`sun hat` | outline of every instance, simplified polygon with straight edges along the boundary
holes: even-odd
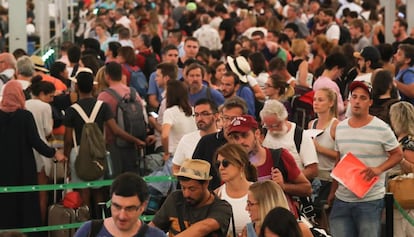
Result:
[[[84,72],[89,73],[93,76],[91,77],[94,78],[93,73],[93,72],[90,68],[84,67],[80,67],[82,68],[79,68],[74,77],[69,77],[69,81],[70,80],[75,83],[77,83],[78,78],[80,73]],[[99,84],[94,80],[93,80],[93,84]]]
[[[213,176],[210,176],[210,167],[211,167],[210,163],[204,160],[196,159],[188,159],[183,162],[183,163],[180,168],[179,172],[173,174],[178,177],[185,177],[196,180],[211,180]]]
[[[249,75],[251,71],[250,65],[249,64],[245,57],[241,56],[239,56],[235,59],[230,56],[227,56],[227,62],[231,70],[232,71],[236,74],[238,75],[240,81],[244,82],[242,83],[247,83],[247,75]]]
[[[30,59],[34,65],[35,70],[42,71],[46,73],[50,72],[49,71],[46,67],[45,69],[45,64],[43,60],[40,56],[35,55],[31,55],[33,56],[30,56]]]

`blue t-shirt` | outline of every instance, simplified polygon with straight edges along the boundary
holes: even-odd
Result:
[[[75,237],[88,237],[91,229],[92,224],[92,221],[87,221],[89,222],[84,223],[77,231],[74,236]],[[148,226],[148,228],[144,236],[147,237],[166,237],[166,234],[161,230],[155,227]],[[108,231],[103,224],[101,229],[98,233],[96,237],[113,237],[112,233],[111,235]],[[138,235],[133,235],[136,236]]]
[[[236,95],[240,97],[246,102],[248,109],[248,114],[253,116],[254,117],[256,116],[255,112],[255,100],[253,92],[248,86],[245,86],[241,85],[236,93]]]
[[[414,67],[412,67],[402,70],[399,71],[396,77],[399,81],[407,85],[414,83]],[[409,102],[414,105],[414,98],[410,98],[400,92],[401,100]]]
[[[208,98],[207,93],[207,88],[208,87],[204,86],[203,87],[198,93],[189,95],[190,104],[193,106],[198,100],[204,98]],[[211,97],[210,100],[214,101],[218,107],[224,103],[224,97],[221,93],[216,90],[212,88],[209,88]]]

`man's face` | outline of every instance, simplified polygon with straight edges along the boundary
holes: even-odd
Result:
[[[155,79],[158,86],[158,87],[163,88],[165,88],[166,84],[166,83],[168,79],[167,77],[163,75],[160,69],[157,69],[156,71],[156,75]]]
[[[248,153],[257,153],[259,144],[258,139],[258,133],[261,131],[257,130],[253,131],[254,130],[250,130],[247,132],[237,132],[231,133],[229,136],[231,144],[232,143],[241,145],[246,151]]]
[[[352,26],[354,25],[350,25],[349,28],[349,30],[351,38],[355,39],[355,38],[359,37],[359,36],[361,33],[359,28],[357,27]]]
[[[290,28],[286,28],[282,31],[288,36],[289,40],[290,38],[291,40],[296,38],[296,32]]]
[[[399,38],[401,35],[401,30],[403,29],[401,29],[398,21],[395,21],[393,24],[392,30],[392,34],[393,34],[395,38]]]
[[[190,58],[195,58],[197,54],[199,49],[199,45],[198,42],[189,40],[185,43],[184,47],[185,55]]]
[[[114,194],[113,193],[111,201],[111,211],[113,220],[116,228],[122,232],[129,232],[134,229],[137,223],[138,219],[145,209],[147,202],[141,203],[137,196],[125,197]]]
[[[180,44],[180,43],[177,38],[172,34],[174,33],[169,33],[167,39],[167,43],[170,44],[177,46]]]
[[[220,117],[223,129],[224,134],[226,135],[228,132],[228,128],[234,118],[238,117],[243,115],[243,111],[241,108],[237,107],[232,107],[234,108],[226,109],[228,108],[223,108],[222,112],[221,117]]]
[[[257,44],[259,49],[263,49],[265,45],[265,39],[257,35],[253,36],[252,35],[252,40],[254,40]]]
[[[369,108],[372,104],[372,100],[370,98],[369,94],[363,88],[359,87],[356,87],[351,93],[351,100],[350,98],[352,116],[359,117],[364,116],[369,114]]]
[[[221,84],[220,86],[221,92],[225,98],[229,98],[235,95],[238,88],[238,86],[234,83],[235,79],[231,76],[223,76],[221,80]]]
[[[186,80],[191,91],[197,91],[201,90],[202,86],[202,82],[203,78],[202,75],[202,71],[200,68],[196,68],[189,71],[187,73]]]
[[[362,58],[358,58],[358,61],[357,61],[360,72],[365,73],[367,72],[367,63],[364,58],[360,57]]]
[[[267,115],[269,116],[264,116],[263,121],[262,120],[264,127],[266,127],[268,131],[268,132],[271,136],[276,137],[284,136],[288,131],[287,121],[286,120],[282,120],[273,115]]]
[[[215,125],[217,118],[217,114],[214,114],[209,104],[202,104],[195,106],[194,111],[194,112],[196,124],[198,129],[202,131],[208,131],[211,127]]]
[[[399,68],[407,63],[408,63],[406,58],[405,59],[405,55],[404,52],[400,49],[398,49],[396,53],[394,55],[394,60],[393,58],[394,64],[395,64],[397,68]]]
[[[178,62],[178,50],[172,49],[173,50],[168,50],[163,56],[163,61],[165,62],[169,62],[175,64],[179,63]]]
[[[326,15],[323,11],[320,11],[318,16],[322,23],[323,24],[325,25],[330,23],[330,17]]]
[[[196,180],[190,180],[188,181],[180,181],[181,188],[182,192],[184,198],[187,203],[188,204],[192,206],[196,206],[202,202],[202,201],[205,197],[205,195],[208,191],[208,182],[203,183],[205,184],[201,184]]]
[[[131,39],[136,50],[137,49],[141,49],[143,45],[144,45],[142,39],[138,36],[134,36],[136,37],[132,37]]]

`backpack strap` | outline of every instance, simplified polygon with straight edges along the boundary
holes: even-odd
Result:
[[[281,158],[282,150],[284,148],[279,148],[277,149],[270,149],[272,158],[273,160],[273,166],[274,168],[278,168],[281,172],[285,181],[288,179],[288,175],[282,160]]]
[[[96,237],[100,230],[102,229],[104,221],[105,220],[101,219],[99,220],[92,220],[91,223],[91,228],[89,232],[88,237]]]
[[[107,92],[117,100],[119,104],[122,100],[122,98],[114,89],[110,88],[105,89],[106,93]]]
[[[296,125],[294,133],[294,140],[297,152],[300,153],[300,148],[302,140],[303,134],[303,129],[297,125]]]
[[[403,84],[404,82],[403,78],[404,76],[407,72],[414,73],[414,69],[410,68],[407,69],[407,70],[402,73],[402,74],[398,79],[398,81],[402,82]]]
[[[97,100],[91,113],[90,117],[87,116],[85,112],[82,108],[78,103],[73,104],[71,107],[78,113],[85,123],[90,123],[94,122],[99,111],[103,103],[103,101]],[[75,129],[72,130],[72,135],[74,147],[76,151],[77,154],[78,152],[78,150],[76,138]]]
[[[312,121],[312,126],[311,124],[312,129],[316,129],[318,123],[318,119],[316,117],[316,119]]]
[[[142,225],[138,232],[136,236],[139,237],[144,237],[149,227],[148,226],[145,222],[141,221]]]

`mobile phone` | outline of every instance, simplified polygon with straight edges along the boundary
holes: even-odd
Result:
[[[153,112],[149,112],[149,115],[155,118],[158,118],[159,115],[156,113],[152,111]]]

